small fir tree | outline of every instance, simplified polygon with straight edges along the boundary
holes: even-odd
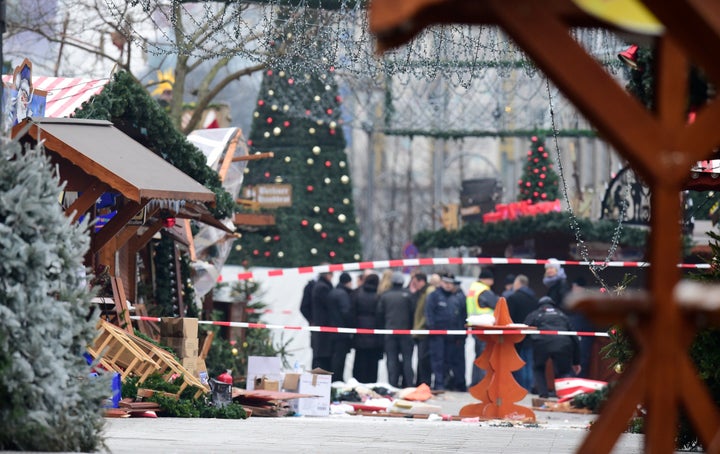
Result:
[[[291,74],[285,71],[270,69],[264,74],[248,144],[253,152],[274,152],[274,158],[251,161],[247,169],[244,183],[245,197],[249,189],[259,195],[260,191],[290,185],[292,190],[291,206],[283,206],[273,210],[277,222],[272,228],[244,233],[228,261],[253,266],[289,267],[318,264],[324,262],[347,262],[360,260],[360,244],[355,215],[349,167],[345,150],[346,143],[341,125],[341,101],[333,75],[333,67],[323,74]]]
[[[518,182],[519,190],[518,200],[523,201],[528,200],[532,203],[547,201],[552,201],[558,199],[558,185],[559,179],[558,175],[554,170],[554,166],[544,145],[544,137],[531,136],[531,148],[527,153],[527,161],[521,178]]]
[[[89,378],[90,368],[83,356],[95,333],[94,320],[88,316],[91,296],[84,274],[83,257],[89,246],[87,224],[73,223],[63,212],[57,198],[61,189],[50,162],[41,151],[29,149],[25,153],[15,144],[0,146],[0,320],[0,450],[95,451],[102,445],[101,432],[103,425],[100,409],[104,399],[110,395],[109,377]]]

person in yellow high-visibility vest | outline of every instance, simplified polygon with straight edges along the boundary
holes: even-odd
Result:
[[[472,283],[466,295],[466,302],[467,316],[486,314],[493,314],[495,306],[499,298],[492,289],[494,282],[494,273],[489,269],[483,268],[480,273],[477,281]],[[484,378],[485,372],[473,363],[473,366],[470,386],[474,386]],[[485,343],[481,341],[474,335],[475,351],[476,358],[481,355],[485,347]]]

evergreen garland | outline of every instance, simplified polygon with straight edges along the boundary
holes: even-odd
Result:
[[[62,190],[52,164],[42,151],[29,149],[24,152],[14,143],[0,147],[0,320],[0,450],[59,451],[95,451],[102,446],[101,430],[104,425],[100,410],[103,402],[111,393],[108,376],[89,377],[91,370],[83,355],[95,335],[94,322],[89,316],[91,296],[83,265],[83,257],[89,246],[87,223],[75,223],[65,215],[58,201],[58,195]]]
[[[426,252],[432,249],[443,249],[461,247],[485,246],[500,243],[506,244],[523,241],[533,234],[556,233],[567,236],[569,242],[575,240],[575,235],[571,227],[570,215],[566,213],[553,212],[534,216],[526,216],[513,220],[508,220],[492,223],[483,223],[475,222],[465,224],[461,229],[454,231],[448,231],[444,229],[433,231],[428,230],[419,232],[414,236],[413,242],[421,252]],[[604,220],[594,221],[584,218],[577,218],[578,227],[583,233],[584,241],[606,241],[612,237],[617,225],[615,221]],[[646,244],[648,230],[626,227],[622,229],[619,241],[620,245],[630,245],[641,249]]]

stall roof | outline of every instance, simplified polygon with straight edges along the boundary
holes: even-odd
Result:
[[[60,118],[27,118],[13,128],[13,137],[27,134],[37,141],[44,141],[45,149],[71,162],[85,173],[98,179],[121,193],[128,199],[138,202],[149,199],[181,200],[207,202],[214,202],[215,197],[214,193],[164,160],[160,157],[116,128],[109,121]]]

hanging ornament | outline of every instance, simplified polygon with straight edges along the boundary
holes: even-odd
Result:
[[[545,179],[546,177],[546,176],[544,173],[539,175],[540,179]]]
[[[271,253],[270,251],[265,251],[264,254],[265,257],[270,257]]]
[[[263,106],[265,104],[264,100],[258,100],[257,104],[260,106]]]
[[[247,143],[247,144],[250,148],[251,146],[252,148],[253,142],[252,140],[248,140]]]
[[[316,97],[315,95],[313,99],[315,102],[319,102],[321,100],[320,96],[316,95]]]
[[[320,208],[319,206],[315,206],[314,205],[313,210],[315,213],[319,213],[320,212]]]
[[[539,187],[543,187],[544,185],[545,184],[541,181],[537,183],[538,188]]]
[[[533,197],[537,198],[539,194],[536,190],[534,193],[533,191]]]
[[[321,148],[318,146],[314,146],[312,149],[312,153],[315,155],[319,155],[321,151]]]
[[[339,244],[343,244],[344,242],[344,238],[342,237],[338,237],[337,241]]]
[[[622,363],[616,363],[613,367],[613,369],[616,373],[621,374],[624,372],[624,367]]]
[[[337,254],[333,251],[330,251],[328,255],[332,258],[334,258],[336,255]]]
[[[278,106],[274,104],[271,106],[271,110],[273,111],[277,111],[278,110]]]
[[[305,115],[308,116],[312,115],[311,114],[311,112],[309,109],[305,111]]]
[[[334,129],[330,129],[329,132],[330,135],[335,135],[335,131]]]
[[[242,251],[242,245],[239,245],[239,244],[235,246],[235,250],[238,251]]]
[[[286,163],[290,163],[291,162],[291,158],[290,156],[286,156],[284,159],[285,164]]]
[[[273,237],[273,241],[280,241],[280,236],[278,235],[274,235]]]
[[[250,173],[250,169],[246,167],[243,171],[244,174],[248,174]]]
[[[536,142],[537,141],[537,137],[536,136],[532,136],[531,139],[532,142]]]
[[[278,251],[277,253],[277,257],[279,258],[283,258],[284,256],[284,252],[282,251]]]
[[[259,112],[255,111],[253,114],[254,119],[255,118],[258,118],[259,116]]]
[[[329,125],[331,127],[329,128],[335,129],[337,127],[337,123],[335,121],[331,121]]]
[[[540,197],[543,199],[547,199],[547,195],[546,193],[542,193]]]
[[[529,157],[533,156],[532,155],[532,151],[530,150],[528,150],[527,155]]]
[[[345,214],[339,214],[338,217],[338,221],[342,223],[346,222],[347,218]]]
[[[326,111],[326,112],[328,115],[332,115],[333,111],[331,108],[328,108]]]
[[[322,239],[326,239],[328,235],[326,232],[322,232],[320,235]]]
[[[313,227],[313,228],[316,232],[320,232],[322,229],[322,224],[318,223],[315,223]]]
[[[308,130],[309,134],[313,135],[313,133],[314,135],[316,131],[315,128],[309,128]]]
[[[340,168],[345,168],[346,166],[346,162],[344,161],[340,161],[338,164]]]
[[[534,174],[538,174],[539,173],[539,169],[535,168],[534,167],[533,172]]]
[[[324,180],[324,183],[327,185],[331,184],[332,180],[328,177],[327,176]]]
[[[533,161],[534,163],[538,163],[539,162],[539,158],[534,158]]]
[[[314,188],[312,185],[308,185],[306,188],[307,192],[313,192]]]
[[[263,239],[264,242],[269,243],[271,241],[271,237],[269,236],[265,236]]]
[[[329,214],[333,214],[335,211],[336,210],[332,207],[328,207],[327,210],[327,211]]]
[[[291,85],[295,84],[294,83],[294,79],[290,78],[288,80],[288,84]]]
[[[257,256],[258,254],[259,256],[259,250],[255,249],[254,251],[253,249],[253,255]]]
[[[548,158],[548,154],[547,153],[543,153],[543,158]]]
[[[281,70],[280,72],[279,70],[278,76],[282,78],[283,77],[285,76],[285,72]]]
[[[283,125],[286,129],[287,128],[290,126],[290,122],[288,121],[284,121]]]
[[[311,248],[310,251],[312,255],[316,255],[318,251],[317,250],[316,248]]]
[[[542,166],[541,169],[543,172],[547,171],[547,170],[546,166]]]
[[[269,70],[265,73],[269,76],[272,76],[273,75],[273,71],[271,70]]]
[[[286,112],[289,110],[289,106],[286,104],[285,104],[282,109],[285,113]]]
[[[265,178],[269,178],[270,176],[270,172],[265,172],[264,174]]]
[[[281,132],[281,129],[279,127],[275,127],[273,130],[273,134],[276,136],[279,136]]]
[[[303,219],[302,221],[301,219],[301,226],[306,227],[309,225],[309,221],[307,219]]]
[[[326,91],[329,91],[333,88],[329,85],[325,85],[325,87],[324,87]],[[327,77],[324,75],[322,75],[322,78],[324,79]]]
[[[531,185],[531,184],[529,181],[525,183],[525,185],[526,187],[530,187]]]
[[[269,91],[267,92],[270,97],[274,96],[274,90],[270,89],[271,90],[267,90]]]
[[[359,254],[354,254],[354,260],[359,261],[361,257]]]
[[[348,184],[350,180],[350,178],[346,175],[342,175],[340,179],[343,184]]]
[[[540,152],[543,152],[544,151],[544,147],[542,146],[540,146],[536,149]]]
[[[322,126],[324,123],[324,121],[322,119],[318,119],[317,121],[316,119],[316,123],[318,126]]]
[[[330,168],[332,166],[332,162],[328,160],[324,162],[324,164],[326,168]]]
[[[312,158],[308,158],[306,161],[306,162],[308,165],[312,165],[314,164],[314,160]]]
[[[350,203],[350,199],[348,198],[344,198],[342,202],[345,205],[349,205]]]
[[[523,180],[521,179],[519,180],[518,181],[518,185],[522,185],[523,184]]]
[[[356,232],[354,230],[350,230],[349,232],[348,230],[348,234],[350,237],[354,237],[356,234]]]
[[[266,131],[267,132],[264,132],[263,136],[265,137],[263,138],[268,138],[270,137],[270,133]]]

